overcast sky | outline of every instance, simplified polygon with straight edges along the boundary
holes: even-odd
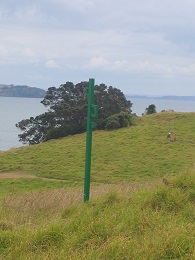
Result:
[[[95,84],[104,83],[120,89],[126,94],[161,95],[195,95],[195,0],[189,0],[77,0],[0,0],[0,83],[17,85],[18,84],[38,87],[46,89],[52,86],[58,87],[67,81],[75,83],[86,81],[90,78],[95,78]]]

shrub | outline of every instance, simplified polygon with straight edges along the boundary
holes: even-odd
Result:
[[[132,125],[132,118],[131,114],[130,114],[126,112],[120,112],[122,113],[111,115],[111,116],[107,118],[107,121],[105,127],[106,130],[119,129],[117,128],[128,127],[130,125]]]
[[[108,130],[117,129],[121,127],[119,122],[118,122],[116,118],[115,120],[115,116],[110,116],[112,117],[109,117],[105,126],[105,129]]]

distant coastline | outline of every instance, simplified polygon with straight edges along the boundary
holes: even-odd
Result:
[[[166,100],[173,100],[177,101],[175,100],[182,101],[195,101],[195,96],[177,96],[173,95],[161,96],[153,96],[137,95],[126,95],[126,98],[129,99],[133,98],[140,99],[151,99]]]
[[[171,96],[153,97],[149,97],[139,96],[135,95],[137,96],[126,96],[127,100],[130,100],[133,105],[132,104],[132,109],[133,113],[136,113],[136,115],[141,116],[144,112],[145,114],[145,110],[150,104],[154,104],[156,106],[156,110],[157,112],[166,111],[185,112],[195,112],[195,98],[194,96],[189,98],[184,96],[185,97],[177,96],[179,97]]]
[[[16,97],[33,98],[42,98],[45,96],[46,92],[46,91],[40,88],[35,87],[31,87],[24,85],[12,85],[14,84],[8,85],[4,84],[0,84],[0,97]]]
[[[0,97],[15,97],[34,98],[44,98],[46,94],[46,90],[36,87],[32,87],[24,85],[14,85],[12,84],[8,85],[4,84],[0,84]],[[140,99],[147,99],[162,100],[166,100],[185,101],[195,101],[195,96],[178,96],[174,95],[158,96],[137,95],[135,95],[125,94],[126,98],[129,99],[133,98]]]

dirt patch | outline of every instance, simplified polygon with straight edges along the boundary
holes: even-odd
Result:
[[[19,172],[9,172],[7,173],[0,173],[0,179],[15,179],[22,178],[35,179],[39,179],[51,181],[58,181],[65,182],[65,180],[56,179],[48,178],[39,177],[35,175],[21,173]]]
[[[11,172],[7,173],[0,173],[0,179],[15,178],[38,178],[38,177],[34,175],[24,174],[23,174],[19,172]]]

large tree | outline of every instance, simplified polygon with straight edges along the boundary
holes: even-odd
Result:
[[[19,135],[19,140],[24,143],[35,144],[51,139],[79,133],[86,131],[87,109],[87,100],[86,89],[88,85],[88,82],[82,82],[75,85],[71,82],[67,82],[58,88],[54,87],[50,87],[47,91],[45,97],[41,102],[46,107],[48,107],[48,112],[29,119],[25,119],[17,123],[16,126],[24,132]],[[98,107],[99,112],[96,121],[96,129],[104,129],[107,121],[106,121],[109,116],[123,112],[130,114],[132,103],[126,99],[123,93],[118,89],[111,86],[107,87],[105,84],[95,85],[94,96],[94,100]]]

